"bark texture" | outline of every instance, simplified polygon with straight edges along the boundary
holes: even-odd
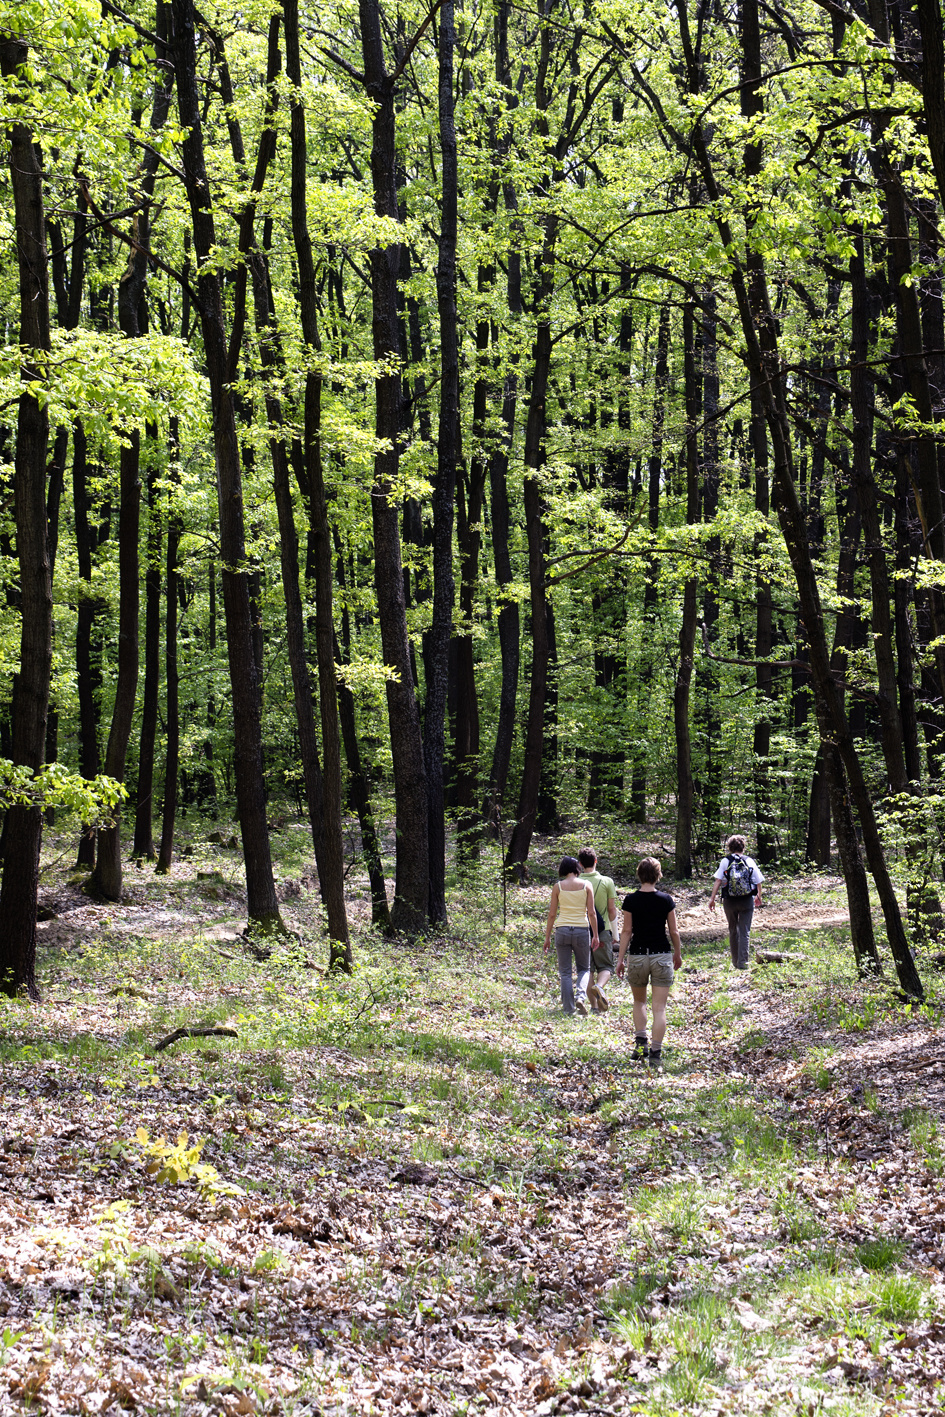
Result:
[[[46,514],[46,478],[48,415],[35,394],[25,387],[18,400],[14,482],[16,542],[20,581],[21,630],[19,670],[14,707],[12,755],[14,763],[38,772],[44,761],[52,656],[52,590]],[[18,122],[8,128],[8,165],[15,206],[22,380],[26,383],[44,380],[43,356],[50,348],[49,297],[41,167],[31,131]],[[2,882],[0,886],[0,990],[11,997],[23,992],[36,1001],[40,997],[35,980],[36,913],[43,814],[39,806],[13,805],[6,815]],[[28,46],[13,35],[0,36],[0,71],[5,79],[13,79],[28,59]]]

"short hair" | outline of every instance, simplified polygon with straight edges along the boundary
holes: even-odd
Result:
[[[580,864],[578,860],[571,856],[566,856],[561,859],[558,869],[558,874],[559,880],[570,874],[579,874]]]
[[[726,843],[726,851],[730,853],[744,853],[746,846],[746,840],[744,836],[737,834],[729,837]]]
[[[638,863],[637,874],[641,883],[655,884],[662,878],[662,872],[659,860],[653,857],[646,857]]]
[[[587,846],[579,850],[578,857],[579,864],[586,869],[589,869],[595,865],[597,860],[597,853],[592,847]]]

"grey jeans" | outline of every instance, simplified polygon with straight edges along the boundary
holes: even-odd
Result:
[[[590,970],[590,932],[589,927],[559,926],[554,930],[560,980],[562,1006],[566,1014],[573,1014],[575,1010],[575,997],[572,980],[572,954],[577,973],[577,1001],[585,1002]]]
[[[754,897],[749,895],[745,897],[723,897],[722,902],[729,929],[729,939],[732,962],[735,967],[741,969],[747,968],[749,961],[749,939],[754,907]]]

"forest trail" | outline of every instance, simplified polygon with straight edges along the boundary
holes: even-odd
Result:
[[[226,917],[233,900],[199,899],[196,877],[170,901],[144,882],[129,906],[76,905],[48,925],[86,933],[45,952],[47,1001],[41,1010],[9,1005],[3,1039],[4,1139],[0,1167],[0,1304],[6,1346],[1,1381],[18,1403],[40,1400],[50,1412],[131,1411],[186,1414],[479,1412],[502,1417],[575,1411],[791,1412],[841,1396],[849,1412],[925,1411],[945,1366],[945,1219],[938,1126],[945,1115],[945,1036],[929,1019],[909,1020],[851,984],[832,930],[806,934],[804,968],[775,965],[733,975],[717,931],[687,930],[687,964],[674,995],[662,1077],[630,1064],[629,992],[613,984],[608,1015],[562,1020],[551,968],[523,977],[519,956],[456,944],[431,952],[363,943],[358,976],[334,985],[289,955],[260,966],[245,960]],[[196,1172],[175,1186],[145,1174],[146,1144],[186,1132],[213,1173],[203,1190]],[[157,1055],[153,1042],[183,1022],[233,1025],[240,1038],[184,1041]],[[288,893],[286,913],[302,926],[312,897]],[[788,932],[795,903],[765,917]]]

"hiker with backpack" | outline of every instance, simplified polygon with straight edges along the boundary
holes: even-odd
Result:
[[[597,853],[592,847],[584,847],[577,853],[581,871],[580,878],[590,884],[594,893],[594,903],[600,944],[592,952],[591,967],[591,980],[588,984],[587,995],[595,1011],[604,1012],[609,1008],[609,1002],[603,991],[615,969],[613,943],[617,911],[615,881],[597,871]],[[597,974],[596,983],[593,978],[595,970]]]
[[[764,877],[754,860],[745,854],[746,842],[742,835],[732,835],[726,842],[726,856],[722,859],[716,872],[708,909],[714,912],[716,899],[721,887],[722,906],[728,923],[730,948],[733,967],[740,970],[748,969],[749,962],[750,931],[755,905],[763,906],[761,887]]]

